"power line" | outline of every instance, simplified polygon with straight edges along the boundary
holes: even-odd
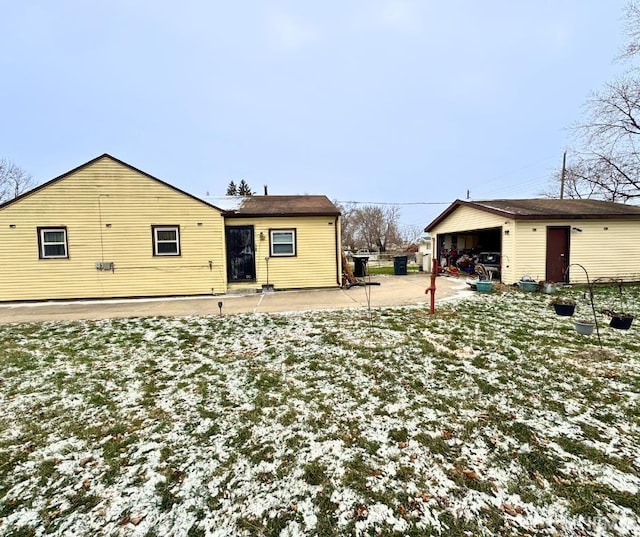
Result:
[[[531,192],[532,190],[541,188],[549,184],[549,179],[547,175],[541,176],[530,179],[525,183],[521,183],[506,185],[501,188],[479,188],[480,192],[489,192],[493,193],[487,196],[483,194],[482,196],[472,196],[472,198],[480,199],[491,198],[513,194],[517,194],[524,191],[527,192]]]
[[[364,205],[387,205],[394,206],[399,205],[403,206],[416,205],[450,205],[452,201],[442,202],[385,202],[363,201],[345,201],[337,200],[337,203],[345,204]]]
[[[522,171],[533,167],[540,163],[547,162],[553,159],[557,159],[557,155],[550,155],[524,165],[518,168],[515,168],[509,171],[507,171],[501,174],[487,179],[483,181],[483,184],[490,184],[505,178],[506,177],[511,176]]]
[[[474,195],[473,189],[470,190],[471,195],[469,200],[492,199],[517,194],[535,189],[540,188],[548,184],[548,176],[544,175],[529,179],[525,182],[507,185],[501,188],[491,187],[487,189],[485,184],[481,185],[479,191],[481,195]],[[450,205],[454,200],[427,202],[423,201],[417,202],[388,202],[368,201],[346,200],[339,200],[336,202],[340,204],[361,205],[394,206],[437,206]],[[466,199],[466,196],[458,197],[458,199]]]

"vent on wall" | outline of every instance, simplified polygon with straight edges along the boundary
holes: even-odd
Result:
[[[112,262],[96,262],[95,265],[96,270],[103,271],[113,271],[114,269],[114,263]]]

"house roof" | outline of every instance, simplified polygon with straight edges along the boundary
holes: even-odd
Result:
[[[233,198],[239,202],[234,207],[224,211],[225,218],[239,217],[252,217],[301,216],[340,216],[340,211],[325,195],[257,195],[239,198]]]
[[[456,200],[424,229],[427,232],[431,231],[459,207],[468,207],[502,216],[509,219],[518,220],[551,220],[610,219],[625,219],[640,220],[640,206],[624,204],[591,199],[563,199],[538,198],[534,199],[507,199],[472,201]]]
[[[341,214],[338,208],[324,195],[258,196],[241,197],[237,196],[227,196],[223,198],[214,198],[221,203],[214,204],[186,192],[120,160],[106,153],[95,158],[0,205],[1,209],[37,192],[105,158],[109,159],[146,177],[188,197],[222,212],[227,218],[240,217],[267,216],[337,216]]]
[[[222,212],[220,208],[202,199],[192,195],[166,182],[161,180],[106,153],[101,155],[57,177],[42,184],[0,205],[1,209],[37,192],[44,189],[49,186],[64,179],[73,174],[97,162],[102,159],[107,158],[146,177],[163,185],[198,202],[209,206]]]

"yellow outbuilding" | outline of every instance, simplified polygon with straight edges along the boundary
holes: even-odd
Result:
[[[588,274],[591,280],[613,280],[640,281],[640,206],[590,199],[509,199],[474,201],[456,200],[424,229],[432,237],[432,250],[442,265],[450,264],[458,256],[466,254],[483,262],[488,259],[496,263],[495,271],[503,283],[512,284],[525,277],[538,281],[576,283],[585,283]]]

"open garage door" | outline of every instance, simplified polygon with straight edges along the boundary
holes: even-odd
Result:
[[[438,255],[438,260],[441,267],[450,266],[455,266],[459,258],[464,255],[477,259],[483,253],[490,253],[499,254],[497,259],[501,258],[502,250],[502,227],[485,229],[468,230],[452,233],[438,234],[436,244]],[[497,272],[500,273],[500,267],[497,267]]]

